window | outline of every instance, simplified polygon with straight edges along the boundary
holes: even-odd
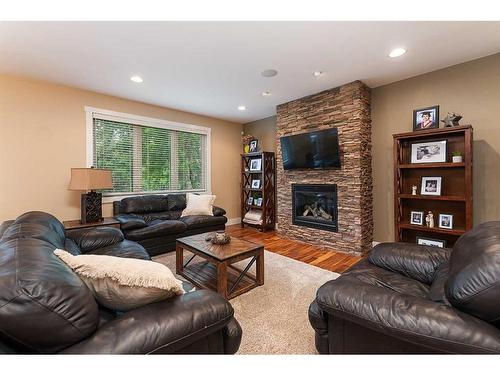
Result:
[[[200,192],[209,192],[209,146],[210,129],[193,125],[183,124],[90,108],[86,107],[87,115],[87,163],[95,167],[111,169],[113,178],[113,189],[103,191],[103,196],[118,196],[154,193],[195,191]]]

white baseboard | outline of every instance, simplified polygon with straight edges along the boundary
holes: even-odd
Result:
[[[372,243],[372,247],[373,247],[381,243],[382,242],[373,241]]]
[[[236,217],[238,218],[232,218],[228,219],[227,223],[225,224],[227,225],[231,225],[240,224],[241,222],[241,217]]]

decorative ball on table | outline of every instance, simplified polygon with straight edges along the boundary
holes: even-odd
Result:
[[[231,237],[223,231],[218,231],[216,232],[208,233],[205,239],[207,241],[213,242],[211,243],[221,245],[227,244],[231,242]]]

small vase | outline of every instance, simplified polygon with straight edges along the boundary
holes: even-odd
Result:
[[[462,156],[452,156],[452,162],[455,163],[462,163]]]

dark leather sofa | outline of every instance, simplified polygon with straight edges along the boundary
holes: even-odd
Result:
[[[121,229],[127,239],[137,242],[143,246],[148,252],[152,256],[174,250],[177,238],[213,231],[224,230],[227,219],[224,215],[227,211],[214,205],[213,216],[205,215],[197,215],[181,217],[182,210],[186,207],[186,194],[169,194],[167,195],[150,195],[125,198],[120,201],[115,201],[113,205],[115,218],[120,222]]]
[[[432,247],[401,243],[383,243],[374,247],[367,259],[360,262],[336,279],[321,286],[309,310],[309,320],[315,331],[317,351],[324,353],[500,353],[500,222],[488,222],[480,225],[460,237],[452,249]]]
[[[109,310],[98,305],[91,292],[74,272],[53,253],[55,248],[65,249],[74,254],[102,254],[143,259],[149,259],[149,255],[141,245],[123,238],[120,230],[115,228],[104,228],[75,232],[66,236],[63,225],[53,216],[42,212],[30,212],[0,226],[0,353],[130,354],[199,353],[234,353],[238,350],[241,338],[241,328],[233,316],[232,306],[217,293],[205,290],[191,292],[123,313]]]

